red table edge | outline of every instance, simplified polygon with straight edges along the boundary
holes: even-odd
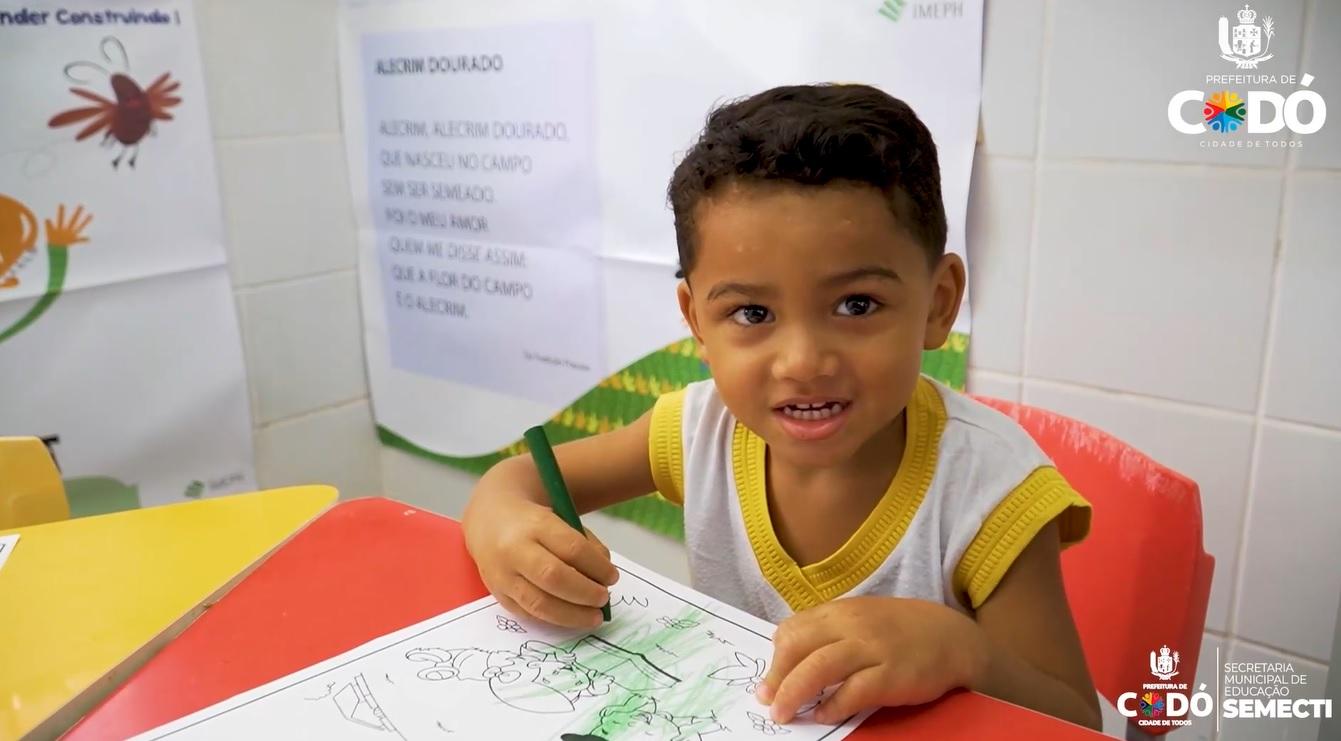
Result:
[[[23,739],[58,738],[68,731],[133,676],[166,646],[246,578],[314,521],[339,504],[338,500],[321,508],[287,535],[192,607],[137,649],[118,662],[45,719],[24,734]]]

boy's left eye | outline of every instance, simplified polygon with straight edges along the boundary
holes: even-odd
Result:
[[[844,298],[837,308],[837,312],[841,315],[848,316],[859,316],[869,314],[875,311],[881,305],[877,301],[869,296],[861,295],[855,295]]]

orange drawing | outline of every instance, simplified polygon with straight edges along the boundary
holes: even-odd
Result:
[[[35,216],[26,206],[15,200],[0,194],[0,289],[15,287],[19,284],[18,278],[13,275],[20,263],[20,259],[29,254],[36,243],[39,233]]]
[[[48,121],[48,127],[57,128],[92,119],[76,136],[77,142],[105,130],[102,145],[110,146],[113,138],[123,146],[122,152],[111,162],[114,168],[118,167],[123,157],[130,153],[128,165],[134,167],[142,139],[153,131],[153,122],[173,120],[167,109],[181,103],[181,98],[172,95],[181,84],[170,79],[170,72],[164,72],[145,90],[123,71],[129,68],[128,57],[122,42],[109,35],[101,43],[102,55],[109,65],[113,63],[112,50],[116,50],[122,72],[111,72],[101,65],[87,61],[74,62],[65,66],[65,76],[75,83],[90,83],[89,79],[81,79],[72,74],[76,69],[89,68],[108,77],[116,100],[110,100],[83,88],[70,88],[73,94],[94,102],[93,106],[71,109],[58,114]]]
[[[49,260],[48,281],[46,291],[29,310],[9,327],[0,328],[0,343],[5,342],[29,326],[45,313],[62,293],[68,267],[68,247],[89,241],[82,233],[93,219],[92,214],[86,214],[83,206],[78,206],[67,219],[65,205],[60,205],[55,220],[44,219],[47,235],[47,251]],[[17,200],[0,194],[0,290],[14,288],[20,284],[17,272],[29,259],[38,239],[36,219],[31,210]]]
[[[16,274],[19,267],[27,262],[39,236],[36,217],[24,204],[0,193],[0,290],[18,286],[20,282]],[[47,235],[47,242],[50,249],[62,249],[89,241],[80,235],[93,219],[92,214],[85,214],[83,206],[78,206],[67,220],[64,206],[60,205],[56,220],[44,219]]]

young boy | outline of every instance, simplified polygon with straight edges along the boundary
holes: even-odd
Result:
[[[815,712],[816,720],[831,724],[867,707],[924,703],[962,686],[1097,729],[1098,705],[1063,589],[1058,551],[1087,534],[1090,507],[1062,478],[1025,432],[1008,419],[920,375],[921,353],[946,341],[966,286],[961,259],[944,251],[947,229],[933,137],[907,105],[867,85],[780,87],[719,108],[675,172],[670,187],[683,281],[678,288],[679,305],[714,378],[660,398],[651,412],[620,430],[561,446],[555,451],[579,511],[591,511],[655,490],[682,507],[694,588],[778,624],[772,665],[757,694],[777,722],[789,722],[802,704],[830,685],[842,684]],[[507,609],[566,627],[595,627],[617,573],[599,540],[583,538],[552,513],[530,457],[500,462],[480,480],[464,516],[466,539],[487,586]]]

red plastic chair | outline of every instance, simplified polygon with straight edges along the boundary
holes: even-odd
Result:
[[[1093,505],[1093,520],[1087,540],[1062,552],[1062,567],[1064,582],[1094,683],[1100,694],[1116,706],[1120,693],[1139,692],[1144,682],[1161,682],[1151,674],[1150,654],[1166,645],[1181,654],[1177,676],[1171,682],[1188,682],[1190,695],[1198,689],[1194,683],[1215,560],[1203,550],[1201,506],[1198,487],[1193,481],[1165,467],[1120,440],[1076,420],[1040,409],[989,398],[973,397],[1013,418],[1031,435],[1073,487]],[[1127,730],[1159,736],[1173,729],[1129,726]]]

